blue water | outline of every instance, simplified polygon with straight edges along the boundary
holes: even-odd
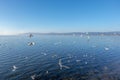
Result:
[[[78,36],[70,36],[58,35],[60,36],[54,35],[34,35],[34,37],[30,38],[27,36],[21,35],[23,36],[1,36],[0,39],[0,80],[120,80],[120,36],[90,36],[90,39],[87,38],[87,36],[82,36],[84,37]],[[60,67],[59,63],[60,59],[62,65],[69,67],[70,68],[63,67],[61,70]],[[35,45],[31,46],[28,46],[28,42],[35,42]],[[14,66],[16,67],[15,71],[13,67]],[[108,50],[104,49],[107,48]]]

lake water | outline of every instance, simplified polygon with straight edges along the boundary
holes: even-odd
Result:
[[[120,36],[90,36],[88,39],[88,36],[70,36],[58,35],[60,36],[54,35],[34,35],[34,37],[30,38],[27,36],[21,35],[23,36],[1,36],[0,39],[0,80],[120,80]],[[35,45],[29,46],[28,45],[29,42],[35,42]]]

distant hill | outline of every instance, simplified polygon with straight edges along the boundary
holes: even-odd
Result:
[[[30,35],[28,34],[39,35],[116,35],[120,36],[120,31],[116,31],[114,32],[76,32],[62,33],[24,33],[24,35]]]

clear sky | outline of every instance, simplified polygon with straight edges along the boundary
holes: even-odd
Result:
[[[120,31],[120,0],[0,0],[0,34],[9,34],[27,32],[90,32],[94,31],[95,32],[100,31],[98,32],[105,31]]]

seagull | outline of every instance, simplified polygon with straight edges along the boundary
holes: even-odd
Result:
[[[58,63],[60,67],[61,71],[63,67],[69,69],[70,67],[63,65],[62,64],[61,59],[59,59],[59,63]]]
[[[106,47],[104,48],[106,51],[110,49]]]
[[[32,35],[31,33],[29,36],[30,38],[34,36]]]
[[[35,80],[36,75],[33,75],[31,76],[32,80]]]
[[[46,75],[47,74],[50,72],[46,71]]]
[[[13,70],[11,71],[15,71],[17,68],[14,64],[13,66]]]
[[[85,62],[85,64],[88,64],[88,62]]]
[[[80,62],[82,60],[76,60],[76,62]]]
[[[26,59],[28,59],[28,57],[23,57]]]
[[[48,55],[46,53],[42,52],[41,54],[44,55]]]
[[[35,45],[35,42],[30,42],[29,41],[28,46],[32,46]]]

